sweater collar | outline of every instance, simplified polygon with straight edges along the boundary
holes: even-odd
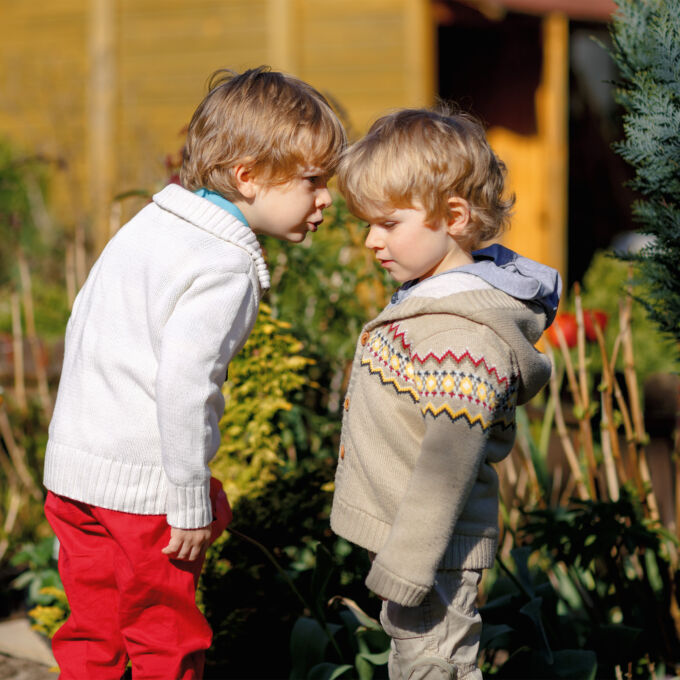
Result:
[[[153,196],[153,201],[161,208],[212,234],[216,237],[234,244],[247,251],[255,263],[259,281],[262,289],[270,289],[270,275],[259,243],[255,235],[249,227],[227,211],[210,201],[187,190],[176,184],[170,184]]]
[[[230,213],[246,226],[250,226],[242,211],[233,203],[217,192],[207,189],[203,187],[193,192],[197,195],[206,199]]]

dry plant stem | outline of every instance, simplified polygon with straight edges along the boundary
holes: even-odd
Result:
[[[616,499],[618,498],[619,486],[618,482],[625,483],[627,477],[621,454],[617,429],[614,419],[613,398],[614,391],[617,386],[613,369],[608,359],[604,336],[599,324],[595,323],[594,328],[602,360],[604,384],[601,397],[602,421],[601,428],[606,428],[608,434],[609,450],[615,464],[615,470],[618,474],[617,491]],[[603,429],[603,437],[605,432]]]
[[[22,251],[18,251],[17,256],[20,274],[22,293],[22,298],[26,323],[27,337],[34,361],[38,385],[38,391],[43,410],[48,420],[52,414],[52,402],[49,392],[46,368],[44,364],[36,331],[32,292],[31,279],[28,263]]]
[[[578,368],[580,395],[584,412],[588,414],[590,402],[587,376],[586,357],[585,347],[586,343],[584,322],[582,304],[580,292],[580,286],[577,281],[574,285],[576,318],[577,324],[577,346]]]
[[[9,490],[9,502],[3,526],[3,537],[0,541],[0,562],[1,562],[9,546],[9,542],[8,538],[13,532],[22,502],[22,497],[15,484],[11,484]]]
[[[14,290],[10,296],[13,338],[14,397],[20,410],[27,411],[27,405],[25,377],[25,367],[23,347],[23,333],[21,319],[20,303],[18,295]]]
[[[626,322],[622,336],[622,342],[624,361],[624,375],[630,399],[630,404],[635,433],[635,444],[639,474],[642,488],[646,491],[646,500],[650,517],[656,521],[660,520],[660,515],[658,505],[653,488],[645,450],[643,444],[646,439],[643,414],[640,405],[640,399],[635,368],[633,343],[631,323],[632,298],[629,294],[626,301],[625,308]]]
[[[624,416],[624,426],[626,433],[627,446],[629,458],[628,465],[629,463],[630,476],[634,481],[640,497],[643,498],[644,492],[642,481],[639,471],[637,443],[633,418],[627,407],[621,411]],[[629,308],[621,300],[619,303],[619,324],[620,328],[619,335],[621,338],[621,347],[623,348],[625,344],[624,337],[630,324]],[[617,402],[620,406],[624,401],[622,395],[620,401],[617,394]],[[633,395],[629,391],[628,396],[631,403]],[[625,377],[625,356],[624,358],[624,379]]]
[[[569,349],[564,334],[559,324],[555,324],[554,328],[563,357],[565,364],[565,369],[570,391],[573,396],[575,407],[582,408],[580,393]],[[551,349],[547,343],[545,347]],[[552,358],[552,350],[549,353]],[[553,373],[554,371],[554,360],[553,362]]]
[[[551,491],[549,502],[550,507],[558,506],[560,504],[559,495],[560,497],[559,491],[562,485],[563,473],[563,467],[560,463],[554,466]]]
[[[575,296],[575,305],[577,325],[577,351],[579,384],[582,414],[579,420],[579,426],[588,467],[589,478],[593,494],[596,489],[594,481],[597,472],[597,468],[592,437],[591,414],[586,355],[585,347],[586,341],[582,306],[580,292],[580,286],[577,282],[574,286]]]
[[[577,487],[577,482],[573,476],[568,476],[564,489],[560,496],[559,505],[567,506],[571,498],[573,497],[575,488]]]
[[[590,496],[594,497],[595,493],[595,484],[594,480],[595,470],[595,464],[594,455],[592,451],[592,435],[581,395],[568,346],[562,330],[559,325],[555,325],[555,330],[565,364],[565,368],[569,387],[574,404],[574,408],[582,412],[582,416],[578,418],[579,426],[583,448],[586,452],[588,482],[590,487]],[[551,352],[551,360],[553,363],[553,375],[555,366],[554,362],[554,358]],[[556,396],[556,407],[559,400]],[[562,421],[564,424],[564,419],[562,416]],[[590,448],[587,446],[590,442]]]
[[[555,421],[559,438],[577,487],[579,498],[586,501],[589,497],[588,490],[585,484],[577,456],[567,430],[564,419],[559,396],[559,388],[556,373],[555,361],[553,352],[550,346],[546,344],[546,352],[551,360],[552,368],[549,385],[551,397],[555,402]]]
[[[521,453],[522,468],[526,471],[527,477],[531,492],[529,497],[533,498],[535,503],[540,506],[545,507],[545,499],[541,496],[540,486],[535,468],[528,447],[524,441],[518,441],[518,447]]]
[[[74,257],[76,280],[76,290],[79,290],[83,285],[87,277],[87,261],[86,248],[85,227],[82,219],[76,222],[75,228],[74,251],[75,249]]]
[[[603,457],[605,474],[609,498],[613,501],[617,501],[620,495],[620,491],[617,477],[617,473],[612,450],[613,439],[610,432],[611,422],[608,410],[605,404],[606,396],[602,392],[601,397],[602,418],[601,423],[601,442]]]
[[[72,309],[76,294],[77,287],[76,283],[75,252],[73,243],[70,239],[67,243],[65,251],[65,276],[68,305],[69,309]]]
[[[632,294],[628,294],[625,305],[626,322],[622,336],[622,341],[624,361],[624,373],[628,390],[630,397],[631,409],[636,435],[639,442],[644,441],[645,437],[643,412],[640,406],[640,402],[637,378],[635,371],[633,342],[631,322],[632,310]]]
[[[24,449],[17,444],[13,434],[10,422],[4,404],[0,404],[0,435],[3,439],[13,465],[21,481],[26,488],[36,500],[42,500],[42,495],[31,475],[26,462],[26,455]]]

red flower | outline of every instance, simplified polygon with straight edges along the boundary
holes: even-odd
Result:
[[[584,325],[586,338],[591,341],[597,341],[595,326],[596,323],[604,333],[608,320],[608,316],[603,310],[584,310],[583,314],[584,316]]]
[[[577,342],[577,322],[574,314],[570,313],[561,313],[556,315],[555,319],[550,327],[546,331],[546,336],[549,342],[554,346],[559,347],[559,342],[557,337],[556,326],[559,326],[565,338],[567,346],[570,348],[575,347]]]

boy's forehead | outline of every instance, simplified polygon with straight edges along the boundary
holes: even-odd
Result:
[[[365,207],[360,217],[364,220],[373,223],[377,223],[389,220],[402,210],[418,210],[423,208],[422,204],[418,201],[413,200],[400,202],[394,202],[386,200],[385,202],[377,203]]]

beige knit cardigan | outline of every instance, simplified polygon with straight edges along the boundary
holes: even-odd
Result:
[[[544,312],[493,288],[458,293],[440,298],[412,297],[388,308],[365,326],[359,338],[346,398],[331,520],[332,529],[341,536],[377,554],[365,584],[382,597],[407,606],[417,606],[431,587],[438,568],[487,568],[493,565],[498,537],[498,477],[492,465],[507,456],[515,438],[515,406],[534,396],[550,377],[550,361],[533,347],[546,325]]]

